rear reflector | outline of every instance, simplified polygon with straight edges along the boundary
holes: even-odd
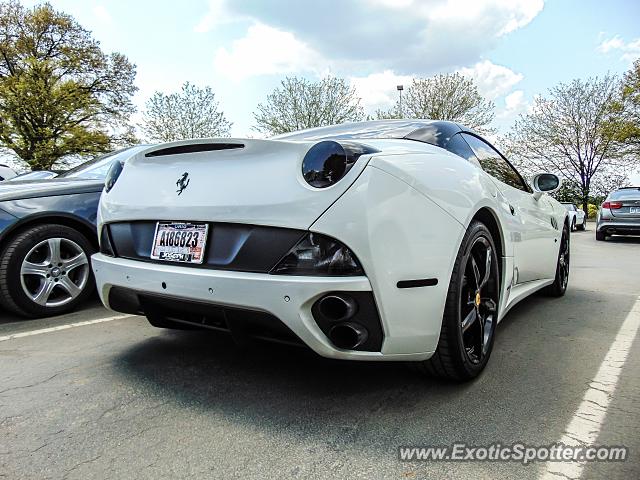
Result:
[[[623,205],[622,206],[622,202],[604,202],[602,205],[603,208],[606,208],[614,210],[617,209],[621,209]]]

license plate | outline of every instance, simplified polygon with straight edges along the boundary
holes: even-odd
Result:
[[[640,207],[630,207],[630,214],[640,214]]]
[[[151,255],[151,259],[195,264],[202,264],[204,259],[204,252],[208,231],[208,224],[204,224],[184,222],[158,222],[156,228]]]

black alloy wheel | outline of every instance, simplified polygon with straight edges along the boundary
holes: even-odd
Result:
[[[500,273],[498,255],[491,233],[483,223],[473,220],[464,236],[455,261],[447,296],[440,335],[436,351],[431,358],[422,362],[414,362],[411,366],[422,373],[457,381],[464,381],[472,379],[479,375],[487,363],[492,352],[497,324],[500,295]]]
[[[570,235],[568,226],[564,223],[560,244],[557,263],[556,273],[554,283],[545,288],[545,292],[549,295],[559,297],[564,295],[567,289],[570,271]]]

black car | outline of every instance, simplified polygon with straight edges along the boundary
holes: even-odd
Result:
[[[104,179],[113,161],[131,156],[133,150],[145,149],[146,144],[111,153],[85,163],[53,179],[7,182],[0,185],[0,305],[6,309],[23,316],[32,317],[62,314],[71,310],[84,300],[90,294],[94,287],[89,258],[97,249],[96,219],[98,202],[104,185]]]

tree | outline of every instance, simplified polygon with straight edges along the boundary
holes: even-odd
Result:
[[[26,10],[17,0],[0,3],[0,144],[14,152],[34,170],[47,169],[62,156],[77,154],[91,154],[110,150],[117,141],[126,141],[132,130],[127,126],[129,115],[135,111],[131,98],[137,89],[134,85],[135,67],[120,53],[104,54],[98,42],[70,16],[55,10],[48,2]]]
[[[580,199],[586,213],[590,192],[594,186],[599,185],[609,188],[615,187],[610,180],[619,185],[626,180],[625,169],[634,160],[625,153],[625,145],[618,138],[622,127],[617,114],[611,106],[619,91],[619,82],[615,77],[608,75],[602,78],[592,78],[585,80],[574,80],[567,84],[562,83],[549,90],[547,97],[537,97],[531,113],[521,115],[507,137],[512,158],[529,171],[552,171],[562,176],[565,180],[578,182],[580,190]]]
[[[632,153],[636,155],[640,155],[640,58],[634,62],[631,69],[625,73],[621,86],[621,95],[614,103],[613,108],[620,113],[622,125],[619,134],[619,139],[627,145]]]
[[[455,121],[485,133],[489,133],[493,131],[488,125],[493,121],[495,104],[483,98],[473,80],[458,73],[440,74],[424,79],[413,79],[411,85],[406,89],[402,99],[402,105],[398,102],[393,108],[386,112],[376,111],[377,118],[416,118]]]
[[[180,93],[165,94],[157,91],[147,102],[143,116],[143,122],[140,126],[144,134],[150,141],[167,142],[178,140],[195,138],[224,137],[229,136],[232,123],[227,120],[223,112],[219,111],[219,104],[215,100],[215,95],[210,87],[200,88],[186,81],[183,85]]]
[[[344,79],[328,76],[317,82],[312,82],[302,78],[294,77],[288,77],[283,80],[280,87],[275,89],[267,98],[267,102],[258,105],[258,110],[254,115],[256,123],[254,130],[270,135],[275,135],[307,128],[317,127],[364,119],[364,112],[360,104],[360,100],[354,88],[349,86]]]

